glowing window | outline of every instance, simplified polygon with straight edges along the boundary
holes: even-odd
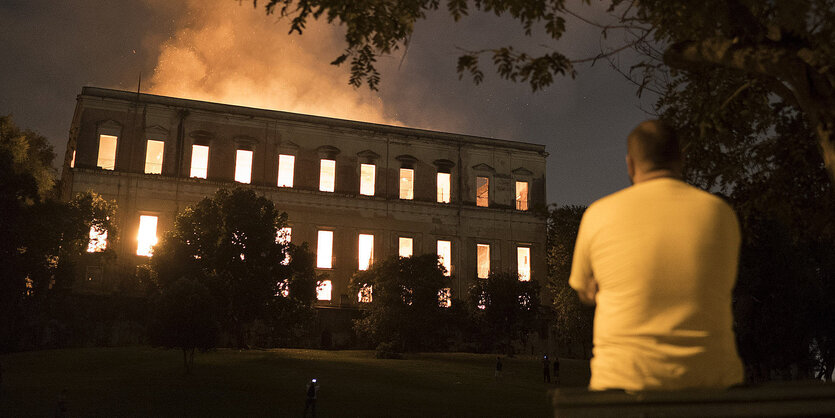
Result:
[[[326,192],[334,192],[335,188],[335,160],[322,159],[320,162],[320,177],[319,190]]]
[[[115,162],[117,143],[117,137],[110,135],[99,135],[99,146],[97,162],[97,166],[103,169],[110,170],[115,170]]]
[[[284,279],[284,280],[277,282],[276,289],[277,290],[275,294],[276,297],[280,296],[285,297],[285,298],[289,296],[290,292],[289,291],[289,281],[288,279]]]
[[[451,275],[451,241],[437,240],[437,256],[438,254],[440,264],[445,268],[445,273],[446,277]]]
[[[517,247],[517,256],[518,276],[520,281],[530,281],[530,247]]]
[[[490,270],[490,245],[484,244],[477,244],[477,277],[485,279],[489,276]]]
[[[162,168],[164,145],[164,141],[154,140],[148,140],[146,143],[146,152],[144,173],[149,174],[161,174]]]
[[[290,255],[287,251],[287,245],[291,242],[292,230],[290,227],[284,227],[279,229],[277,233],[276,242],[280,243],[284,246],[285,254],[284,260],[281,263],[285,265],[289,264],[290,259]]]
[[[450,203],[451,187],[451,177],[450,173],[437,173],[437,202],[442,203]]]
[[[360,171],[360,194],[362,195],[373,196],[375,193],[375,178],[376,166],[372,164],[361,164]]]
[[[249,184],[251,180],[252,162],[253,152],[249,150],[242,150],[238,149],[236,153],[235,181],[242,183]]]
[[[373,260],[374,235],[368,234],[359,234],[359,243],[358,258],[359,270],[362,271],[367,270],[370,266]]]
[[[281,154],[283,155],[279,155],[279,161],[278,174],[277,187],[293,187],[294,173],[294,161],[295,157],[292,155],[285,155]]]
[[[451,293],[451,288],[441,288],[438,294],[439,306],[444,308],[448,308],[452,306]]]
[[[70,168],[74,168],[75,159],[76,155],[76,150],[73,150],[72,155],[72,157],[70,163]]]
[[[515,185],[516,195],[516,209],[526,211],[524,210],[528,210],[528,182],[516,181]]]
[[[151,256],[153,252],[153,246],[157,243],[158,239],[156,234],[158,218],[157,216],[144,215],[140,216],[140,221],[137,238],[138,244],[136,254],[142,256]]]
[[[317,250],[317,268],[332,268],[332,255],[333,235],[333,231],[322,230],[318,231]]]
[[[207,177],[208,165],[209,147],[201,145],[192,145],[192,151],[191,162],[190,177],[206,179]]]
[[[478,176],[476,180],[476,194],[477,206],[482,207],[489,207],[489,177],[484,177]]]
[[[360,288],[358,295],[358,301],[361,303],[368,303],[372,302],[373,298],[373,291],[372,293],[373,287],[370,285],[365,285]]]
[[[87,249],[87,252],[100,252],[105,250],[107,245],[107,231],[105,230],[101,231],[92,225],[89,234],[89,241]]]
[[[406,237],[399,237],[398,241],[399,255],[401,257],[411,257],[413,254],[413,239]]]
[[[326,301],[330,301],[332,298],[332,282],[329,280],[325,280],[319,282],[316,289],[317,295],[317,300]]]
[[[413,189],[414,185],[414,170],[407,168],[401,168],[399,171],[399,198],[406,200],[412,200],[414,197]]]

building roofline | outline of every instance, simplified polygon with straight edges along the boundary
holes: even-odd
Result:
[[[541,153],[546,157],[545,145],[492,138],[414,128],[403,127],[319,116],[272,110],[173,97],[88,86],[84,86],[79,99],[85,96],[122,100],[137,103],[157,104],[161,105],[197,109],[211,112],[230,113],[245,116],[316,124],[351,129],[369,130],[387,134],[425,137],[447,141],[486,145],[500,146]]]

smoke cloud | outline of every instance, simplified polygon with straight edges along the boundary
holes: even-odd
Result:
[[[225,0],[187,0],[183,6],[172,6],[165,0],[146,0],[150,7],[174,17],[174,34],[161,45],[149,92],[156,94],[231,104],[387,124],[400,124],[397,119],[387,116],[381,97],[366,88],[356,89],[348,85],[348,68],[330,65],[328,58],[340,55],[342,42],[339,28],[320,22],[309,22],[303,36],[287,36],[290,22],[266,15],[263,8],[254,9],[249,2],[242,3]]]

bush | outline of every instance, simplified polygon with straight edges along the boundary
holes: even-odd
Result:
[[[393,344],[385,342],[382,342],[377,346],[375,354],[375,358],[380,359],[402,359],[402,354],[396,351]]]

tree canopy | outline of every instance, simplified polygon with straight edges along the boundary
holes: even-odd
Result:
[[[513,341],[520,340],[524,343],[529,331],[535,329],[539,318],[540,300],[540,287],[537,281],[520,281],[517,272],[491,272],[487,279],[477,279],[469,289],[468,300],[471,312],[477,328],[488,334],[480,340],[491,342],[496,350],[503,351],[509,355],[513,354]]]

